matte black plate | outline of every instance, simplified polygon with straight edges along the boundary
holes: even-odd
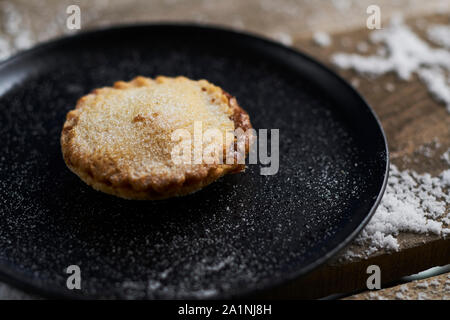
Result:
[[[388,169],[387,147],[382,128],[368,105],[349,85],[328,69],[300,53],[275,43],[252,36],[214,28],[172,25],[152,25],[115,28],[82,34],[48,43],[18,55],[0,65],[0,200],[0,272],[4,280],[26,289],[48,295],[114,298],[212,298],[241,296],[269,288],[302,275],[318,266],[354,238],[372,215],[383,193]],[[59,137],[66,113],[75,106],[77,99],[97,87],[110,86],[115,80],[128,80],[138,75],[152,77],[159,75],[183,75],[195,79],[205,78],[234,95],[250,115],[254,128],[280,129],[280,168],[278,174],[271,176],[260,175],[260,165],[250,165],[245,173],[227,176],[193,195],[159,202],[128,201],[94,191],[66,168],[61,155]],[[82,268],[82,291],[71,291],[66,288],[66,267],[75,264]]]

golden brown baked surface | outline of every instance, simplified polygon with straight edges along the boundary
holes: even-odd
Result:
[[[224,137],[237,128],[241,128],[245,131],[251,127],[249,116],[237,103],[235,99],[220,88],[204,80],[195,81],[182,77],[171,78],[160,76],[154,79],[138,77],[129,82],[117,81],[113,87],[100,88],[79,99],[75,109],[68,112],[61,136],[61,144],[63,156],[67,166],[85,182],[98,190],[127,199],[160,199],[187,194],[198,190],[226,174],[243,170],[244,165],[233,162],[225,164],[226,154],[235,151],[235,141],[208,139],[203,138],[200,144],[204,149],[207,145],[222,149],[223,161],[195,161],[194,147],[189,149],[191,162],[174,162],[172,154],[175,147],[186,141],[194,143],[196,131],[204,134],[208,129],[219,131]],[[191,134],[192,141],[182,137],[174,138],[174,131]]]

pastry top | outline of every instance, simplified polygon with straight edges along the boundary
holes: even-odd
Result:
[[[245,130],[251,127],[248,116],[237,104],[235,99],[218,87],[205,80],[194,81],[183,77],[172,78],[160,76],[155,79],[138,77],[129,82],[117,81],[113,87],[107,87],[95,90],[78,101],[76,108],[68,113],[61,137],[62,152],[68,167],[95,188],[100,189],[102,185],[108,188],[107,192],[128,198],[161,198],[193,191],[194,185],[203,186],[202,179],[214,180],[226,173],[242,169],[242,165],[233,164],[194,162],[194,148],[191,148],[191,163],[173,161],[172,150],[185,138],[179,136],[174,140],[174,132],[178,130],[189,132],[193,144],[195,135],[194,129],[203,133],[209,129],[219,130],[225,136],[239,127]],[[234,141],[228,142],[222,140],[220,145],[225,153],[234,151]],[[204,149],[207,144],[215,143],[214,139],[201,142]],[[141,195],[134,197],[133,192]]]

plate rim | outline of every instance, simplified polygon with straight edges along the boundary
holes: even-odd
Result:
[[[379,205],[385,192],[389,176],[390,164],[389,150],[386,135],[380,120],[371,106],[362,95],[341,76],[329,67],[308,54],[297,49],[272,40],[265,36],[251,32],[232,28],[220,25],[177,21],[178,22],[133,23],[115,24],[107,26],[90,28],[73,34],[59,36],[40,43],[28,49],[17,52],[8,58],[0,62],[0,73],[8,66],[17,61],[71,41],[107,32],[122,32],[133,29],[150,29],[154,28],[183,29],[189,28],[193,30],[227,33],[235,37],[242,37],[254,41],[258,41],[299,56],[319,68],[324,70],[328,75],[333,77],[354,94],[356,98],[361,100],[375,121],[378,129],[383,139],[385,168],[381,187],[369,211],[356,228],[337,245],[312,263],[295,272],[287,273],[275,279],[266,279],[257,287],[246,288],[237,293],[223,294],[204,299],[224,299],[254,296],[283,286],[292,281],[302,277],[319,267],[342,250],[358,235],[371,219]],[[0,265],[0,279],[7,284],[31,294],[43,297],[73,299],[98,299],[98,297],[85,294],[76,294],[70,290],[56,290],[28,276],[23,272],[18,272],[1,260]],[[188,299],[200,299],[194,297]]]

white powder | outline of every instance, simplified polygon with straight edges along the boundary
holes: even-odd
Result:
[[[389,82],[385,84],[385,89],[390,92],[394,92],[395,90],[395,85]]]
[[[369,292],[369,298],[374,299],[380,300],[384,300],[386,299],[377,293],[375,292]]]
[[[272,34],[272,38],[287,46],[291,46],[293,44],[293,40],[290,34],[283,32],[277,32]]]
[[[444,25],[434,25],[429,28],[428,27],[427,33],[428,39],[438,45],[448,48],[450,48],[450,26]]]
[[[9,43],[9,41],[4,38],[0,37],[0,60],[6,59],[6,58],[10,56],[11,52],[11,47]]]
[[[416,71],[422,81],[427,87],[431,95],[438,101],[445,103],[449,112],[450,112],[450,84],[447,78],[442,69],[434,67],[435,68],[421,68]]]
[[[445,161],[449,166],[450,164],[450,147],[441,157],[441,159]]]
[[[152,291],[156,290],[161,287],[161,282],[160,282],[156,280],[149,280],[148,283],[148,290]]]
[[[450,187],[450,169],[448,169],[441,173],[440,177],[442,182],[442,185],[446,187]]]
[[[419,147],[417,151],[421,154],[425,156],[430,158],[433,157],[434,153],[434,149],[429,145],[423,145]]]
[[[331,45],[332,41],[330,37],[327,33],[323,32],[315,32],[313,36],[313,39],[314,43],[322,47],[326,47]]]
[[[369,56],[364,56],[356,54],[338,53],[332,56],[332,62],[339,67],[345,69],[352,69],[360,73],[378,76],[390,72],[395,72],[401,80],[410,80],[413,74],[417,74],[432,96],[437,100],[446,104],[448,110],[450,113],[450,85],[448,79],[445,74],[445,71],[450,71],[450,51],[443,48],[434,49],[421,39],[407,26],[403,23],[401,19],[394,19],[388,28],[374,31],[370,35],[370,39],[372,43],[383,45],[387,53],[379,52],[375,55]]]
[[[420,292],[419,291],[417,298],[419,300],[429,300],[429,298],[426,293]]]
[[[225,267],[227,265],[231,263],[234,259],[234,257],[230,256],[224,260],[220,262],[215,265],[210,266],[206,266],[205,269],[211,271],[219,271]]]
[[[3,60],[7,58],[17,51],[29,48],[33,45],[35,41],[33,35],[29,26],[28,21],[24,20],[20,13],[12,3],[8,2],[0,2],[0,23],[2,23],[4,35],[0,36],[0,60]]]
[[[358,78],[353,78],[351,81],[352,86],[356,88],[357,87],[359,86],[360,82]]]
[[[395,295],[397,299],[401,299],[401,300],[405,299],[405,297],[401,292],[397,292]]]
[[[23,19],[21,15],[14,5],[10,2],[2,2],[0,10],[1,9],[3,12],[3,26],[6,33],[15,35],[16,34],[20,33],[23,28]]]
[[[433,280],[431,280],[429,284],[434,287],[440,286],[440,284],[439,280],[435,279]]]
[[[416,283],[416,288],[423,289],[427,289],[429,286],[428,282],[426,281],[422,282]]]
[[[449,233],[448,222],[445,218],[446,204],[450,202],[450,195],[445,187],[450,185],[450,169],[445,171],[438,177],[433,177],[429,174],[418,174],[412,171],[400,171],[395,165],[391,165],[390,174],[386,191],[378,208],[371,220],[356,239],[356,244],[369,246],[363,254],[368,255],[382,249],[389,251],[395,251],[399,249],[397,235],[401,232],[410,232],[422,234],[428,234],[445,235]],[[345,255],[347,259],[356,255],[352,252]]]

